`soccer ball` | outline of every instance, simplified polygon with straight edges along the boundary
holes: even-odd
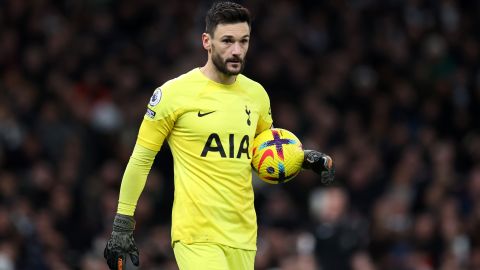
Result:
[[[273,128],[264,131],[255,138],[253,144],[253,149],[252,166],[258,175],[260,179],[268,183],[273,184],[283,183],[289,181],[297,175],[301,169],[304,158],[304,154],[301,142],[293,133],[287,130],[278,128]]]

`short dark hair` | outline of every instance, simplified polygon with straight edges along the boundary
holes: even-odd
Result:
[[[227,1],[220,1],[214,3],[208,11],[205,19],[206,23],[206,27],[205,32],[212,36],[218,24],[226,24],[243,22],[247,22],[250,27],[251,21],[250,13],[248,9],[239,4]]]

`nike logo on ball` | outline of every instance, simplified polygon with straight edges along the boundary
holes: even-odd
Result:
[[[215,112],[216,111],[205,112],[207,113],[201,113],[199,110],[198,115],[198,117],[202,117]]]

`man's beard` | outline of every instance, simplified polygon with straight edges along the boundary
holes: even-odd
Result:
[[[224,74],[228,76],[238,75],[239,74],[243,71],[244,65],[244,61],[237,57],[230,58],[223,61],[223,60],[220,55],[215,53],[212,50],[212,61],[217,70]],[[233,71],[228,70],[227,66],[228,62],[234,62],[232,61],[236,61],[236,63],[240,65],[240,67],[237,71],[231,72]]]

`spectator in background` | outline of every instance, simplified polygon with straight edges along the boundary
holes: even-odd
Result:
[[[340,188],[330,188],[312,192],[311,199],[311,213],[313,222],[311,232],[315,240],[315,256],[322,269],[333,269],[346,270],[351,269],[352,265],[363,264],[358,260],[369,260],[365,253],[360,253],[366,250],[368,241],[367,234],[368,229],[366,221],[349,213],[349,203],[346,192]],[[359,254],[357,259],[354,259],[357,253]]]

